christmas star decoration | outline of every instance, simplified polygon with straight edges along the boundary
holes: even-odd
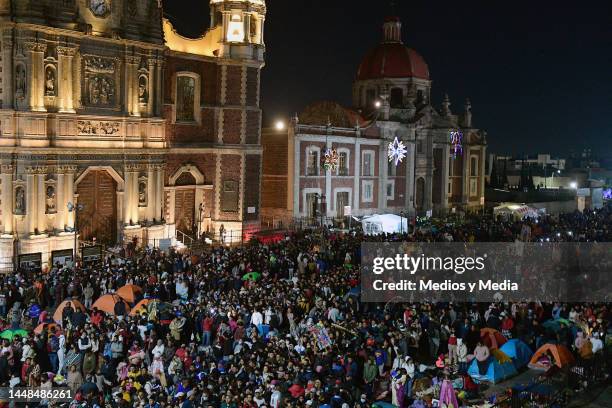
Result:
[[[451,149],[452,157],[455,158],[459,155],[463,155],[463,145],[462,147],[463,133],[459,130],[455,131],[451,131],[450,133],[450,137]]]
[[[396,136],[394,140],[388,147],[388,158],[390,162],[394,162],[396,167],[406,156],[407,150],[405,146]]]

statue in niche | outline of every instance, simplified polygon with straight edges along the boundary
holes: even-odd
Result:
[[[89,103],[92,105],[106,106],[111,105],[114,101],[114,85],[112,80],[103,76],[95,76],[90,79],[88,93]]]
[[[55,199],[56,195],[55,192],[55,188],[52,186],[48,186],[46,190],[46,212],[49,213],[54,213],[56,210]]]
[[[25,195],[24,188],[22,187],[17,187],[15,191],[15,211],[14,209],[15,214],[25,214]]]
[[[147,186],[146,182],[143,181],[139,183],[139,205],[142,206],[146,206],[147,197]]]
[[[148,102],[147,81],[146,77],[142,75],[139,79],[139,89],[138,87],[139,102],[145,104]]]
[[[15,90],[17,98],[25,98],[26,90],[26,71],[24,65],[17,65],[15,73]]]
[[[55,71],[52,67],[48,67],[47,69],[45,87],[46,91],[45,92],[46,96],[55,96],[56,94],[56,86]]]

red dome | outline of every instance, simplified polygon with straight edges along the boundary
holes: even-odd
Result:
[[[362,61],[357,74],[357,80],[362,80],[386,78],[405,78],[412,77],[429,80],[429,72],[428,67],[423,57],[414,50],[409,48],[398,42],[386,42],[381,44],[368,53]]]

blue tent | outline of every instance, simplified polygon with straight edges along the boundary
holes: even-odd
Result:
[[[473,380],[478,383],[481,382],[485,382],[498,383],[508,378],[518,374],[518,373],[511,359],[508,358],[504,363],[500,363],[497,359],[491,356],[487,362],[488,366],[486,373],[480,376],[477,362],[474,358],[468,369],[468,373]]]
[[[500,350],[504,353],[511,358],[516,368],[519,369],[525,367],[529,362],[533,354],[533,353],[529,346],[522,341],[517,339],[511,339],[507,342],[501,346]]]

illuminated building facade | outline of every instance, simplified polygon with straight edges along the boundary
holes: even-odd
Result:
[[[17,254],[39,255],[43,264],[50,262],[53,252],[73,249],[75,226],[82,240],[113,244],[136,239],[140,244],[174,237],[178,232],[193,236],[206,231],[218,231],[221,226],[239,241],[243,231],[258,225],[261,166],[259,88],[260,69],[264,66],[263,32],[266,10],[264,0],[211,0],[211,26],[201,38],[191,39],[178,35],[169,21],[164,19],[160,0],[123,1],[103,0],[0,0],[1,120],[0,149],[1,173],[0,194],[0,254],[4,264]]]

